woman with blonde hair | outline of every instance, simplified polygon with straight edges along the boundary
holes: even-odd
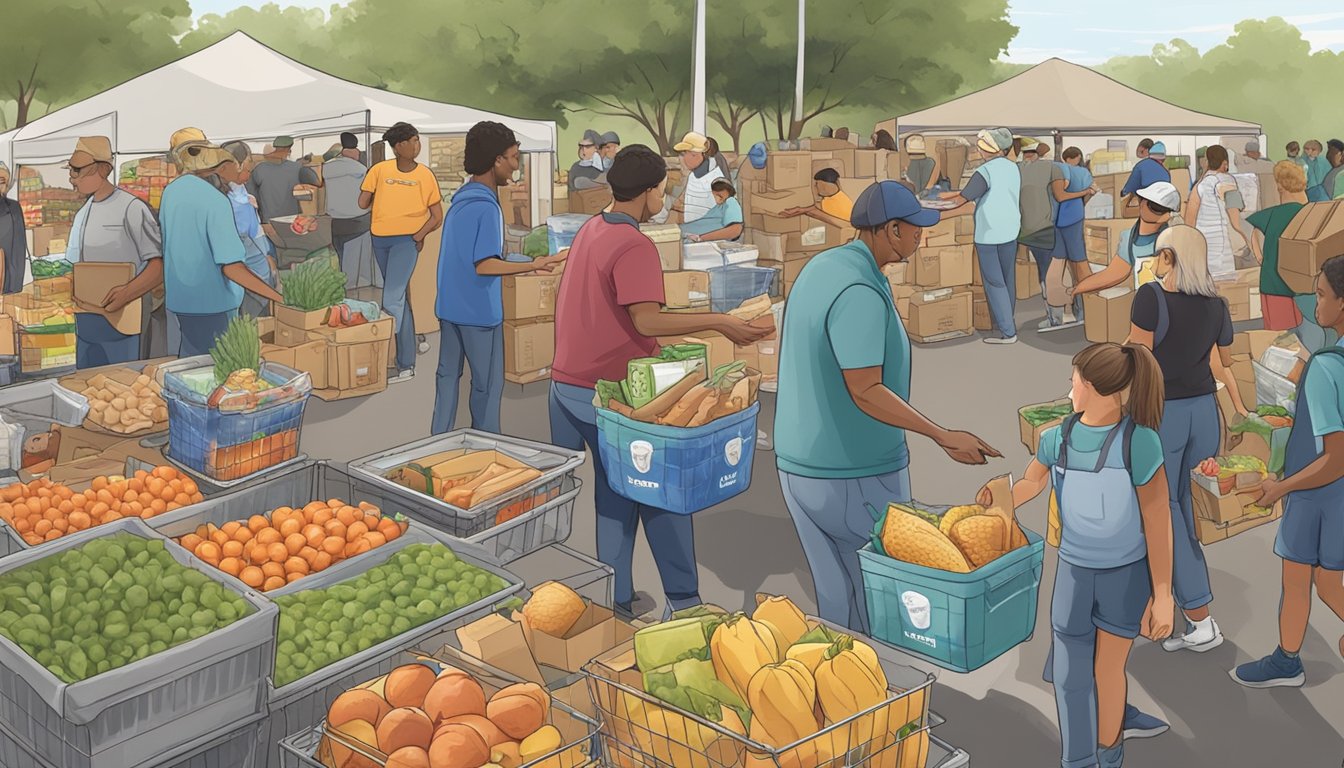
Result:
[[[1236,382],[1229,370],[1233,330],[1228,305],[1217,293],[1209,269],[1206,241],[1198,229],[1182,224],[1163,231],[1156,242],[1153,270],[1157,280],[1141,287],[1135,295],[1129,341],[1151,349],[1164,377],[1165,401],[1159,432],[1162,440],[1173,527],[1173,592],[1188,624],[1185,632],[1162,643],[1166,651],[1191,650],[1202,653],[1219,646],[1224,639],[1208,608],[1213,599],[1206,562],[1196,534],[1190,487],[1191,473],[1198,463],[1217,454],[1221,432],[1219,411],[1215,398],[1218,381],[1224,385],[1239,415],[1247,415]]]

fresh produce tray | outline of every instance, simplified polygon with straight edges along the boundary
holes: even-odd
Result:
[[[157,368],[168,360],[152,361],[141,360],[104,368],[81,370],[60,378],[57,383],[65,391],[83,397],[81,384],[87,385],[88,381],[99,374],[114,375],[119,371],[128,371],[135,374],[142,373],[156,379]],[[100,423],[94,414],[89,414],[84,421],[83,428],[102,434],[127,437],[143,437],[164,432],[168,429],[166,417],[162,422],[155,422],[152,427],[130,432],[123,432],[107,427]],[[210,361],[208,355],[181,359],[180,363],[191,363],[195,365],[208,365]],[[160,399],[166,405],[166,400],[160,395]]]
[[[262,712],[265,680],[273,666],[278,608],[251,591],[225,579],[216,579],[207,565],[169,541],[165,549],[178,562],[199,571],[242,597],[254,609],[225,628],[82,681],[66,684],[9,640],[0,636],[0,723],[39,757],[62,768],[140,768],[198,738],[217,732],[221,723],[237,723]],[[110,535],[124,533],[147,539],[162,539],[140,519],[125,519],[74,534],[9,558],[0,563],[1,574]]]
[[[265,715],[256,715],[244,723],[214,731],[193,743],[174,751],[176,756],[167,754],[143,768],[260,768],[261,742],[265,735]],[[0,725],[0,768],[61,768],[37,757]]]
[[[350,462],[350,471],[362,479],[361,492],[403,498],[408,495],[429,502],[420,516],[424,521],[453,536],[464,539],[478,535],[493,527],[499,511],[526,497],[547,497],[552,503],[565,493],[564,476],[573,476],[574,470],[584,462],[584,454],[537,442],[469,430],[460,430],[395,448]],[[474,451],[495,451],[540,471],[543,475],[533,482],[524,484],[471,509],[462,509],[426,494],[418,493],[387,478],[390,472],[431,456],[457,450]],[[537,542],[543,545],[564,541]]]
[[[595,661],[584,668],[591,695],[600,715],[606,764],[638,768],[664,768],[668,765],[700,765],[704,768],[732,768],[740,764],[741,756],[750,749],[756,765],[783,768],[807,768],[816,763],[817,749],[840,752],[850,757],[838,759],[842,765],[926,765],[913,756],[931,751],[929,700],[935,676],[908,666],[883,663],[883,670],[888,679],[889,695],[885,701],[790,745],[776,749],[751,740],[706,719],[674,707],[645,692],[607,677],[601,664]],[[865,729],[871,734],[879,717],[891,725],[864,739]],[[900,736],[903,726],[917,723],[919,727]],[[667,724],[666,729],[655,727],[659,722]]]
[[[598,765],[600,756],[599,738],[600,724],[553,697],[548,722],[562,732],[564,742],[558,750],[523,765],[518,768],[581,768]],[[389,660],[388,671],[400,665],[429,661],[458,668],[472,675],[481,685],[488,697],[506,687],[523,680],[469,656],[454,648],[446,646],[434,653],[407,651]],[[276,768],[326,768],[319,758],[319,751],[328,732],[324,718],[317,726],[299,731],[279,741],[283,759]],[[351,747],[359,746],[335,733],[330,738]],[[582,686],[580,682],[571,682],[569,686]],[[369,677],[380,677],[384,672]],[[374,760],[374,766],[382,762]]]
[[[322,721],[335,698],[348,689],[390,671],[404,650],[443,642],[440,638],[491,613],[496,605],[521,591],[523,586],[516,577],[492,564],[487,553],[475,547],[413,522],[405,535],[358,558],[341,562],[318,574],[268,594],[273,598],[326,587],[357,576],[382,564],[401,550],[416,544],[439,543],[452,549],[461,560],[502,578],[507,584],[506,588],[481,600],[426,623],[280,687],[268,684],[268,704],[271,726],[268,766],[279,766],[279,739],[312,728]]]
[[[288,469],[258,482],[149,520],[150,526],[166,537],[175,539],[195,532],[199,526],[210,524],[221,527],[231,521],[246,521],[253,515],[266,515],[280,507],[299,509],[312,502],[339,498],[353,505],[363,500],[355,489],[354,478],[347,472],[324,460]],[[316,573],[290,584],[298,589],[310,588]],[[406,513],[407,509],[392,507],[381,510],[386,517]],[[372,551],[341,561],[348,562],[370,555]],[[277,590],[266,594],[282,594]]]

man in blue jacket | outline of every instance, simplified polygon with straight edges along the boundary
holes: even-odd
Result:
[[[472,178],[454,194],[444,221],[437,280],[436,314],[440,323],[440,344],[432,434],[449,432],[455,423],[464,359],[470,367],[472,380],[470,404],[472,429],[500,433],[500,404],[503,387],[503,319],[501,277],[536,271],[548,272],[565,258],[561,254],[522,263],[504,261],[504,223],[498,188],[507,185],[520,166],[519,143],[511,130],[500,123],[486,121],[474,125],[467,134],[464,167]]]
[[[1144,148],[1144,143],[1148,144],[1146,155],[1134,166],[1128,179],[1121,191],[1121,201],[1116,201],[1121,207],[1117,209],[1117,214],[1132,202],[1138,204],[1137,195],[1139,191],[1159,182],[1171,183],[1171,175],[1165,166],[1166,148],[1163,142],[1154,143],[1145,138],[1140,144],[1140,153]]]

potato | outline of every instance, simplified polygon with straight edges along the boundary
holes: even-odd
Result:
[[[139,414],[134,411],[126,411],[121,413],[119,419],[121,425],[128,426],[139,420]]]
[[[100,414],[110,406],[106,403],[100,400],[90,401],[90,409],[93,413]]]
[[[141,416],[152,419],[156,408],[154,403],[147,400],[142,402],[141,402],[137,410]]]
[[[142,374],[137,377],[134,383],[135,385],[143,387],[149,385],[153,380],[147,375]]]
[[[156,422],[166,422],[169,418],[167,406],[161,406],[156,408],[153,417]]]
[[[103,401],[109,403],[113,402],[116,396],[111,392],[107,390],[99,390],[98,398]]]
[[[138,410],[140,399],[133,394],[128,394],[123,397],[126,410]]]
[[[104,425],[109,427],[120,424],[121,420],[121,413],[111,408],[107,408],[102,415],[102,420]]]

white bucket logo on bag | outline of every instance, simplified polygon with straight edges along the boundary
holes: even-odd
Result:
[[[736,467],[742,459],[742,447],[743,443],[741,437],[735,437],[727,442],[724,447],[724,452],[725,458],[729,466]]]
[[[929,629],[931,625],[931,604],[928,598],[924,595],[914,591],[904,591],[901,596],[901,600],[909,620],[915,629],[923,631]],[[933,640],[907,632],[905,637],[930,645],[935,645]]]
[[[650,471],[653,462],[654,448],[652,444],[646,441],[633,441],[630,446],[630,453],[632,462],[639,473],[646,474]]]

